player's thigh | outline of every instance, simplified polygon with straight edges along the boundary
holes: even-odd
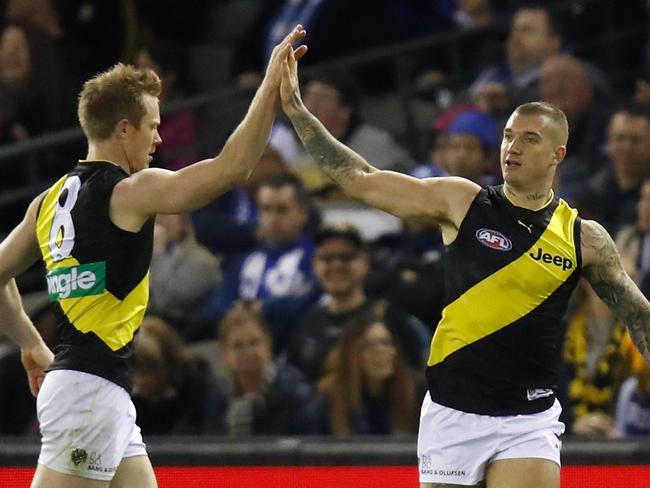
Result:
[[[134,487],[143,488],[157,488],[157,483],[151,462],[146,454],[141,456],[135,456],[122,459],[110,485],[110,488],[130,488]]]
[[[488,466],[486,476],[487,488],[560,488],[560,466],[551,460],[538,458],[520,458],[518,459],[504,459],[495,461]]]
[[[477,484],[470,487],[466,485],[447,484],[433,483],[420,483],[420,488],[485,488],[486,486],[485,481],[482,481]]]
[[[59,472],[49,469],[42,465],[38,465],[36,472],[32,481],[31,488],[109,488],[109,481],[93,480]]]

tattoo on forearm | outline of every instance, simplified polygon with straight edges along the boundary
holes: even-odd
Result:
[[[596,256],[596,264],[585,268],[586,276],[597,294],[610,308],[618,319],[627,327],[632,338],[641,353],[650,361],[650,304],[640,291],[636,285],[623,269],[618,251],[610,236],[602,228],[589,225],[582,225],[581,239],[584,247]]]
[[[348,148],[333,137],[316,117],[309,113],[302,113],[290,119],[305,148],[324,172],[339,184],[344,185],[353,179],[360,172],[371,172],[375,169]]]

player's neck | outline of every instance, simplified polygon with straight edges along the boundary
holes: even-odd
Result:
[[[535,211],[539,210],[548,205],[553,198],[554,194],[552,189],[548,187],[544,187],[532,189],[516,189],[506,183],[503,186],[505,196],[513,205]]]
[[[88,153],[85,160],[94,161],[107,161],[119,166],[129,175],[131,172],[122,147],[117,146],[108,141],[103,141],[101,142],[93,142],[89,143]]]

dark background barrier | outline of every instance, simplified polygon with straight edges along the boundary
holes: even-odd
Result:
[[[160,488],[201,487],[236,487],[240,488],[266,486],[287,488],[300,487],[362,488],[367,487],[398,488],[417,487],[415,438],[367,438],[344,441],[321,438],[258,438],[248,441],[237,441],[221,438],[162,437],[148,439],[148,450],[157,472]],[[566,439],[563,446],[562,488],[650,488],[650,442],[643,440],[590,441]],[[3,437],[0,446],[0,488],[20,488],[29,486],[40,447],[37,442]]]

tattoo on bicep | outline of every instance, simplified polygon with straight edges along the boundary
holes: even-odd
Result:
[[[293,117],[292,122],[297,133],[306,149],[323,171],[340,184],[352,179],[358,171],[370,172],[372,168],[365,161],[361,160],[348,148],[333,137],[316,117],[310,114]]]
[[[641,352],[646,358],[650,358],[650,304],[623,268],[617,248],[609,235],[602,228],[583,225],[582,243],[595,255],[594,264],[586,268],[586,276],[595,292],[609,307],[614,313],[618,320],[627,327],[633,340]]]

